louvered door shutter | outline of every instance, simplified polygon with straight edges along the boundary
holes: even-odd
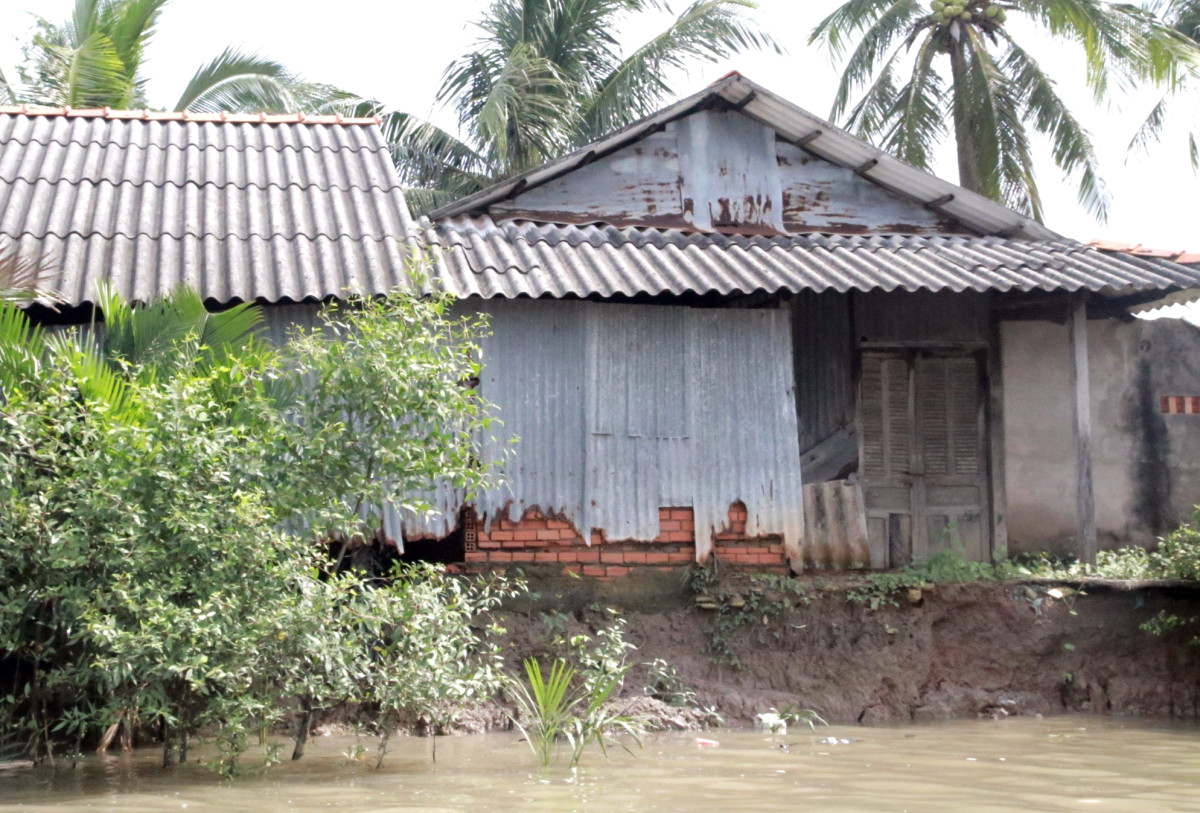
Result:
[[[977,362],[973,357],[952,358],[922,358],[918,361],[916,394],[920,419],[920,436],[923,474],[975,477],[983,471],[983,453],[980,429],[980,400]]]
[[[863,367],[861,379],[862,415],[862,471],[866,476],[883,478],[910,473],[911,468],[911,448],[912,422],[910,406],[910,368],[906,359],[866,353],[863,358]]]

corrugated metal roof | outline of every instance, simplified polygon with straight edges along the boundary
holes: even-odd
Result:
[[[778,136],[831,163],[853,170],[866,179],[900,195],[932,207],[982,235],[1018,235],[1035,239],[1054,239],[1060,236],[1041,224],[987,198],[910,165],[734,72],[698,93],[558,159],[434,211],[431,216],[436,219],[483,211],[487,206],[552,179],[637,140],[671,122],[704,107],[724,103],[772,128]]]
[[[1032,240],[996,237],[856,235],[742,236],[611,226],[562,226],[519,221],[494,222],[490,217],[444,219],[426,231],[430,242],[439,246],[439,268],[444,288],[461,296],[516,297],[706,293],[737,293],[821,290],[1077,291],[1084,290],[1114,295],[1200,286],[1200,270],[1159,259],[1107,252],[1068,240]]]
[[[99,282],[108,282],[129,299],[149,300],[185,283],[198,288],[204,297],[221,303],[236,299],[293,300],[339,296],[351,289],[370,294],[391,291],[406,278],[403,240],[414,233],[389,151],[373,119],[284,117],[160,115],[118,111],[4,110],[0,110],[0,247],[14,243],[22,256],[41,258],[47,271],[40,285],[75,305],[92,300]]]

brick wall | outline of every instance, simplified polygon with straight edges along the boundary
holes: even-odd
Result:
[[[465,564],[468,571],[523,565],[553,566],[585,576],[606,579],[627,575],[633,570],[641,568],[668,570],[688,565],[695,560],[694,514],[690,507],[664,507],[659,509],[659,535],[650,541],[610,540],[601,530],[592,530],[589,546],[582,535],[571,523],[529,510],[518,521],[498,520],[486,531],[483,523],[470,515],[464,520]],[[787,572],[782,543],[779,539],[754,539],[746,536],[746,508],[740,502],[730,507],[730,524],[716,538],[715,551],[720,564],[764,570]]]

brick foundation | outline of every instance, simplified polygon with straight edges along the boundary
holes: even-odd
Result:
[[[664,507],[659,509],[659,535],[650,541],[610,540],[601,530],[592,530],[589,544],[570,522],[547,516],[536,510],[527,511],[519,521],[497,520],[488,531],[482,522],[470,515],[464,520],[465,570],[471,572],[521,565],[557,566],[562,570],[604,580],[626,575],[638,569],[672,570],[695,562],[694,510],[684,507]],[[776,538],[757,539],[746,536],[747,511],[744,505],[737,503],[730,507],[729,525],[715,537],[714,552],[720,564],[742,568],[786,573],[788,568],[781,541]]]

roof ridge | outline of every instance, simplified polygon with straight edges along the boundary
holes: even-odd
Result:
[[[200,113],[184,111],[121,110],[108,107],[98,108],[73,108],[69,106],[44,106],[23,104],[19,105],[0,105],[0,114],[40,117],[97,118],[116,121],[176,121],[206,123],[284,124],[341,125],[379,125],[382,121],[381,116],[363,117],[347,117],[340,114],[332,115],[311,115],[303,113],[286,114],[250,113]]]
[[[231,182],[219,183],[214,180],[197,180],[190,177],[181,182],[170,179],[160,181],[84,177],[70,178],[61,176],[53,180],[44,177],[30,178],[20,174],[7,178],[0,170],[0,183],[12,185],[19,183],[30,185],[44,184],[54,186],[61,184],[73,185],[90,184],[97,187],[106,184],[112,187],[126,186],[151,187],[162,190],[169,186],[178,189],[193,187],[207,187],[267,190],[306,190],[315,189],[321,192],[339,191],[386,192],[404,192],[403,185],[396,179],[389,185],[371,182],[364,186],[352,183],[344,186],[328,183],[320,183],[311,181],[282,183],[271,181],[264,183],[249,181],[242,183]]]

